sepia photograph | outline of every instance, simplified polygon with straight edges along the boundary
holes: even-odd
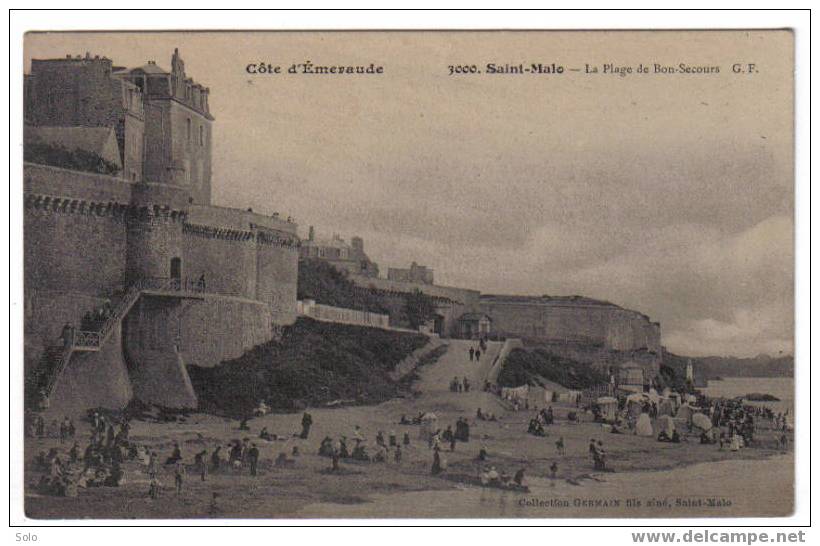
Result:
[[[16,388],[23,411],[22,506],[29,520],[421,519],[784,518],[795,512],[795,440],[810,430],[795,414],[795,38],[792,29],[706,30],[116,31],[30,31],[24,35],[22,89],[22,185],[22,308],[22,381]]]

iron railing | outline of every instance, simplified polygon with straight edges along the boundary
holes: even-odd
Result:
[[[205,293],[205,284],[203,280],[156,277],[142,277],[131,284],[124,295],[114,307],[109,317],[105,320],[97,331],[82,330],[74,331],[70,342],[66,344],[54,366],[49,369],[45,389],[46,396],[50,396],[58,378],[69,361],[74,351],[96,351],[104,344],[117,325],[139,298],[142,292],[146,290],[176,292]]]
[[[50,396],[55,385],[64,368],[68,362],[73,352],[73,346],[67,346],[60,354],[59,359],[51,370],[51,372],[47,378],[46,385],[44,386],[46,398]]]

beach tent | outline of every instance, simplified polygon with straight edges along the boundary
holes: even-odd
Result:
[[[579,400],[581,396],[581,392],[576,390],[569,390],[563,393],[559,393],[557,401],[562,403],[575,404]]]
[[[702,413],[694,413],[691,418],[693,426],[705,431],[709,431],[712,427],[712,423],[709,417]]]
[[[517,400],[522,401],[529,398],[529,385],[524,385],[517,387],[513,388],[509,387],[502,387],[502,391],[501,395],[503,399],[512,401]]]
[[[644,413],[639,416],[635,428],[635,433],[640,436],[650,437],[654,435],[653,430],[650,419],[648,414]]]
[[[419,438],[428,441],[433,434],[438,430],[437,416],[434,413],[428,412],[421,416],[421,425],[419,431]]]
[[[544,390],[544,395],[543,399],[544,403],[549,404],[553,402],[554,392],[555,391],[548,390]]]
[[[597,403],[600,408],[602,417],[606,420],[615,420],[617,416],[618,404],[617,399],[607,396],[597,398]]]
[[[674,420],[671,416],[667,415],[663,415],[658,418],[656,422],[656,426],[659,432],[665,432],[670,439],[675,430],[675,424]]]

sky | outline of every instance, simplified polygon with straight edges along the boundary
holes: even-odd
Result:
[[[437,284],[474,288],[486,293],[580,295],[604,299],[644,313],[661,323],[663,345],[678,354],[754,356],[793,353],[793,211],[792,36],[787,32],[551,32],[129,33],[27,34],[25,60],[89,53],[113,58],[115,65],[138,66],[150,60],[169,70],[172,50],[179,48],[188,76],[209,87],[213,127],[213,203],[294,217],[304,237],[312,224],[319,236],[363,236],[366,251],[381,267],[407,267],[412,260],[433,267]],[[307,61],[317,64],[383,65],[383,75],[248,75],[247,64],[264,62],[287,67]],[[558,75],[449,75],[448,65],[525,64],[537,62],[581,69]],[[719,74],[655,74],[653,65],[719,66]],[[601,70],[605,63],[634,68],[630,75],[584,73],[586,63]],[[733,63],[755,63],[755,73],[733,74]],[[651,67],[649,74],[633,73],[639,63]]]

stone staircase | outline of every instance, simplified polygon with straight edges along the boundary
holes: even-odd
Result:
[[[27,402],[30,407],[48,408],[48,399],[52,394],[59,378],[75,352],[98,352],[146,289],[155,293],[166,293],[185,292],[200,293],[204,291],[204,286],[171,278],[143,278],[132,283],[123,295],[115,304],[109,318],[95,331],[77,330],[69,343],[47,347],[34,371],[26,379],[25,389]]]

